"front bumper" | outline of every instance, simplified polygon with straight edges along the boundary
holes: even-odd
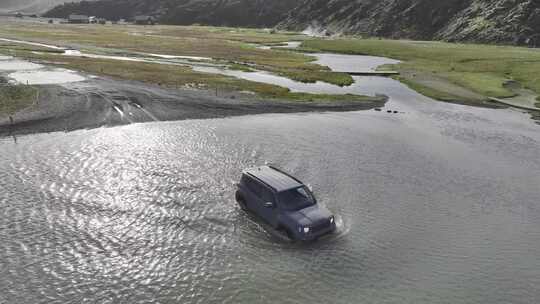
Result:
[[[325,235],[332,233],[336,230],[336,224],[334,223],[330,223],[324,227],[320,227],[316,229],[310,230],[310,232],[306,233],[300,232],[299,235],[299,240],[306,241],[310,241],[315,240]]]

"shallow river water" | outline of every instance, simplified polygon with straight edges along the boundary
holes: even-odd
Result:
[[[519,111],[485,109],[441,103],[427,99],[396,82],[373,77],[370,91],[389,94],[391,100],[382,111],[245,116],[225,119],[151,123],[64,133],[40,134],[0,139],[0,272],[0,303],[536,303],[540,302],[540,127]],[[243,168],[267,162],[276,164],[312,185],[320,201],[339,216],[340,234],[313,244],[291,244],[275,238],[251,217],[242,212],[234,203],[234,186]]]
[[[205,66],[192,66],[194,71],[227,75],[242,79],[276,85],[288,88],[293,92],[302,92],[316,94],[345,94],[368,95],[372,96],[378,94],[382,94],[391,95],[395,91],[399,92],[406,89],[400,82],[389,78],[379,77],[353,76],[355,82],[351,85],[343,87],[320,81],[313,83],[306,83],[294,80],[265,71],[258,71],[248,72],[217,67]],[[379,66],[387,64],[395,64],[400,61],[381,57],[318,53],[316,54],[309,54],[317,59],[315,62],[321,65],[330,67],[333,71],[342,72],[360,72],[373,71]]]

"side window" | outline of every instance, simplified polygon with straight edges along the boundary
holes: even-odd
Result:
[[[245,175],[242,175],[241,182],[241,184],[247,187],[248,187],[250,179]]]
[[[273,194],[269,189],[265,187],[261,187],[262,189],[261,198],[265,203],[268,202],[275,202],[274,196]]]
[[[250,191],[257,196],[260,196],[261,194],[261,186],[256,182],[250,178],[247,177],[243,177],[244,181],[245,184]]]

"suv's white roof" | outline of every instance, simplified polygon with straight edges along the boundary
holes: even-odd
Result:
[[[279,192],[303,186],[304,185],[294,178],[276,169],[269,166],[263,166],[261,167],[253,168],[245,170],[244,173],[252,176]]]

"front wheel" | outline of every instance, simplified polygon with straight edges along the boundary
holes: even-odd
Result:
[[[279,231],[287,237],[290,241],[295,242],[296,240],[294,234],[288,229],[284,227],[281,227],[277,229]]]
[[[297,241],[296,240],[296,239],[294,235],[289,229],[285,229],[286,234],[289,239],[293,242]]]
[[[236,191],[235,198],[238,204],[242,210],[247,210],[247,206],[246,205],[245,200],[242,195],[239,191]]]

